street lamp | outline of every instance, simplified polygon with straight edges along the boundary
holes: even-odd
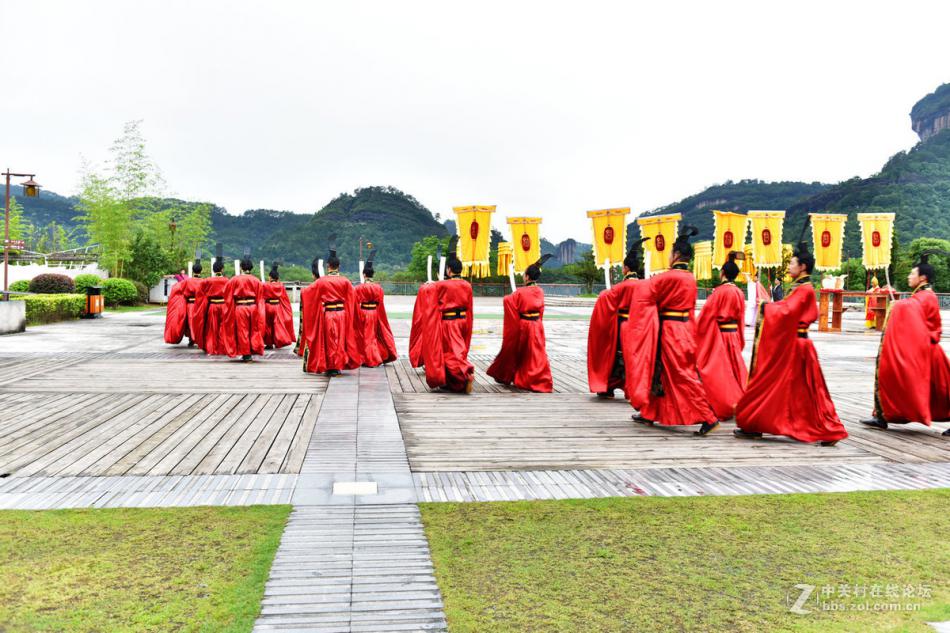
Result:
[[[3,247],[4,261],[3,300],[9,300],[8,287],[8,274],[9,252],[11,244],[10,237],[10,193],[11,177],[25,177],[29,179],[21,183],[25,197],[36,197],[39,193],[40,185],[33,180],[36,174],[29,174],[13,173],[8,169],[2,175],[6,177],[5,200],[5,214],[4,243]]]

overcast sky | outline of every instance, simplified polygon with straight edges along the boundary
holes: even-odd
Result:
[[[876,172],[889,156],[916,143],[908,115],[914,102],[950,78],[950,2],[568,2],[244,2],[57,2],[0,0],[0,51],[3,61],[1,164],[17,170],[31,170],[49,190],[67,194],[76,192],[80,155],[101,162],[126,120],[142,119],[149,151],[164,173],[170,193],[189,199],[212,201],[235,213],[255,207],[314,212],[340,192],[368,185],[395,185],[445,217],[455,204],[497,204],[496,227],[509,215],[543,215],[542,235],[555,240],[589,235],[585,210],[628,205],[637,213],[679,200],[715,183],[746,178],[835,182]]]

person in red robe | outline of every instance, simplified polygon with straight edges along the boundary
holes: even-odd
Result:
[[[588,330],[587,365],[589,390],[600,398],[613,399],[615,389],[623,389],[625,382],[625,364],[621,342],[623,329],[629,318],[629,290],[637,281],[637,275],[625,259],[622,281],[601,292],[595,303]]]
[[[265,317],[263,295],[263,283],[251,273],[254,267],[247,249],[240,263],[241,274],[230,279],[226,285],[224,298],[226,310],[224,341],[227,355],[231,357],[241,356],[243,362],[251,361],[253,355],[263,355],[264,351],[263,337],[265,326]]]
[[[908,284],[914,290],[910,298],[893,302],[882,334],[877,361],[873,418],[861,421],[867,425],[887,430],[889,423],[899,424],[917,422],[930,426],[933,421],[950,421],[950,361],[939,344],[942,330],[938,299],[932,288],[935,277],[934,267],[928,261],[929,255],[939,253],[950,256],[940,251],[928,251],[921,255],[908,276]],[[950,436],[949,428],[942,435]]]
[[[719,422],[708,401],[697,371],[694,332],[694,311],[697,293],[696,279],[687,267],[694,252],[689,238],[699,233],[697,228],[688,225],[680,232],[671,249],[669,270],[651,277],[648,283],[649,291],[647,300],[656,305],[659,322],[651,388],[646,400],[633,420],[645,424],[658,424],[666,426],[701,424],[695,434],[703,436],[718,427]]]
[[[311,261],[312,283],[305,288],[301,290],[300,295],[298,330],[297,339],[293,351],[294,354],[302,357],[306,335],[305,329],[306,321],[303,315],[304,297],[313,293],[315,289],[312,284],[321,277],[320,272],[322,265],[322,260],[315,258]]]
[[[340,375],[344,369],[354,369],[360,367],[361,359],[358,345],[356,305],[356,296],[351,282],[339,272],[340,262],[332,239],[326,263],[326,274],[313,282],[306,293],[302,293],[302,317],[305,321],[304,328],[305,342],[303,352],[304,371],[310,373],[323,373],[331,377]]]
[[[704,304],[696,324],[697,349],[696,354],[697,365],[707,398],[719,420],[727,420],[734,417],[736,405],[743,394],[748,375],[742,355],[744,345],[745,295],[734,283],[740,271],[736,261],[741,253],[731,252],[720,270],[722,284],[715,288]]]
[[[383,288],[373,281],[374,273],[373,261],[377,252],[375,248],[371,252],[363,269],[364,282],[355,289],[356,299],[358,304],[356,329],[359,335],[359,349],[363,366],[374,367],[393,361],[397,358],[395,343],[385,308]]]
[[[263,294],[265,309],[265,322],[264,341],[265,349],[282,348],[296,341],[293,324],[293,310],[284,285],[280,281],[278,263],[274,261],[268,275],[269,281],[263,285]]]
[[[173,286],[168,299],[164,337],[165,342],[171,344],[179,344],[183,338],[188,337],[188,348],[200,343],[200,331],[195,327],[194,320],[195,305],[202,281],[200,275],[202,268],[199,251],[192,267],[192,277],[186,277]]]
[[[196,299],[194,318],[196,330],[200,333],[201,347],[208,355],[227,355],[227,348],[225,342],[225,325],[227,318],[227,306],[225,302],[225,296],[228,279],[222,275],[224,264],[220,248],[212,266],[212,276],[203,280]]]
[[[553,255],[547,254],[524,270],[525,285],[504,298],[503,339],[501,349],[486,373],[500,384],[513,385],[520,389],[544,393],[553,392],[553,381],[547,354],[543,322],[544,306],[544,291],[537,284],[541,274],[543,264]]]
[[[430,308],[435,291],[435,287],[433,281],[428,281],[420,286],[414,303],[411,321],[409,341],[409,360],[412,367],[416,368],[424,366],[423,349],[423,324]],[[434,261],[440,266],[441,256],[441,244],[438,244]],[[438,277],[441,281],[441,270]],[[426,273],[428,277],[432,269]]]
[[[473,320],[473,295],[471,285],[461,277],[462,264],[455,254],[457,236],[453,236],[449,246],[446,267],[446,279],[434,283],[434,292],[423,323],[423,359],[427,383],[430,388],[470,394],[474,383],[474,367],[467,359],[471,343]]]
[[[816,296],[810,280],[815,261],[805,242],[800,242],[788,265],[788,274],[794,278],[793,286],[783,300],[759,305],[755,339],[746,390],[737,406],[735,436],[742,438],[760,438],[764,433],[787,436],[803,442],[820,442],[824,446],[832,446],[848,435],[838,417],[823,376],[814,346],[808,336],[808,326],[818,318]]]

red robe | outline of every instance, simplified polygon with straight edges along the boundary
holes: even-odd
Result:
[[[626,285],[625,297],[620,300],[627,306],[628,316],[621,328],[621,341],[625,380],[624,388],[625,396],[632,406],[638,410],[643,408],[650,397],[656,354],[656,348],[659,329],[658,315],[650,284],[647,280],[633,280]]]
[[[430,388],[444,387],[452,391],[461,392],[466,390],[466,384],[474,379],[474,367],[467,359],[471,342],[473,319],[473,298],[471,285],[459,276],[433,283],[434,291],[423,324],[423,361],[425,366],[426,380]]]
[[[368,280],[355,288],[355,295],[358,306],[356,313],[357,321],[356,325],[358,336],[360,354],[363,366],[374,367],[395,360],[397,356],[394,339],[384,305],[384,293],[382,287],[376,283]]]
[[[225,325],[227,317],[227,305],[224,300],[228,279],[222,276],[203,279],[196,298],[194,315],[195,331],[199,334],[201,341],[201,348],[209,355],[227,355],[227,347],[225,341]]]
[[[307,319],[304,318],[304,306],[306,302],[305,298],[316,291],[312,283],[308,286],[300,291],[300,297],[298,329],[297,339],[293,351],[294,354],[303,357],[305,343],[307,339],[307,335],[309,331],[307,327]]]
[[[696,323],[697,350],[696,355],[697,365],[707,398],[717,417],[722,420],[731,419],[735,414],[735,408],[744,391],[748,375],[742,353],[744,346],[744,322],[745,302],[743,292],[733,283],[726,283],[714,289],[706,301]]]
[[[893,302],[882,335],[878,356],[875,389],[875,414],[890,423],[920,422],[930,427],[932,421],[950,421],[950,361],[939,344],[941,333],[941,322],[938,299],[928,284],[915,290],[910,298]]]
[[[593,393],[612,393],[616,389],[624,387],[624,377],[625,363],[621,362],[621,337],[627,320],[630,294],[626,291],[638,282],[634,276],[630,276],[608,290],[601,292],[597,299],[590,321],[588,333],[587,363],[589,390]]]
[[[225,288],[225,304],[227,309],[224,340],[227,355],[231,357],[250,355],[263,355],[264,351],[263,335],[265,326],[263,291],[263,285],[258,278],[249,274],[241,274],[230,279]]]
[[[648,279],[649,293],[648,297],[657,307],[660,322],[651,391],[640,411],[641,416],[662,425],[688,425],[716,421],[717,417],[708,402],[696,368],[696,346],[694,338],[694,313],[697,291],[695,278],[688,270],[675,268]]]
[[[423,332],[426,317],[431,307],[431,303],[435,295],[435,283],[428,282],[420,286],[415,300],[413,310],[409,341],[409,359],[412,367],[420,367],[424,365],[423,350],[423,343],[424,339]]]
[[[813,343],[807,336],[807,327],[819,317],[814,290],[805,276],[796,281],[788,295],[781,301],[760,305],[748,382],[745,393],[738,403],[736,414],[737,427],[746,432],[784,435],[804,442],[835,441],[849,436],[837,415],[823,376]]]
[[[517,290],[503,299],[504,315],[502,348],[486,373],[502,384],[513,384],[518,388],[537,392],[548,393],[553,392],[553,380],[547,355],[543,322],[544,304],[544,292],[540,287],[532,283]]]
[[[282,283],[278,281],[269,281],[263,285],[263,296],[265,304],[265,320],[264,345],[276,348],[284,347],[296,341],[293,324],[293,310],[287,293]]]
[[[193,342],[200,344],[199,334],[193,324],[193,319],[196,297],[202,280],[194,277],[188,277],[173,286],[169,296],[166,314],[166,321],[164,338],[166,343],[177,344],[186,336]]]
[[[349,280],[335,272],[331,272],[313,282],[301,296],[305,340],[303,354],[305,372],[322,373],[332,370],[354,369],[360,366],[361,360],[358,343],[356,312],[357,307],[354,289]]]

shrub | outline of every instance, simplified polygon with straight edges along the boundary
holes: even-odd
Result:
[[[110,306],[125,305],[132,305],[138,300],[138,292],[133,282],[127,279],[117,278],[109,278],[104,281],[102,285],[102,292],[105,304]]]
[[[149,288],[142,282],[133,280],[138,296],[137,303],[148,303],[149,295]]]
[[[76,294],[56,293],[58,294],[39,294],[14,296],[13,300],[23,300],[26,304],[26,318],[28,324],[40,324],[78,318],[82,315],[86,304],[86,295]]]
[[[75,284],[71,278],[63,274],[48,273],[38,275],[31,280],[29,286],[29,291],[35,293],[47,294],[70,293],[74,292],[75,288]]]
[[[28,292],[30,285],[30,280],[19,280],[9,284],[9,290],[12,292]]]
[[[74,281],[75,285],[75,291],[78,293],[85,293],[87,288],[91,286],[102,286],[103,279],[96,275],[92,274],[81,274],[76,276]]]

